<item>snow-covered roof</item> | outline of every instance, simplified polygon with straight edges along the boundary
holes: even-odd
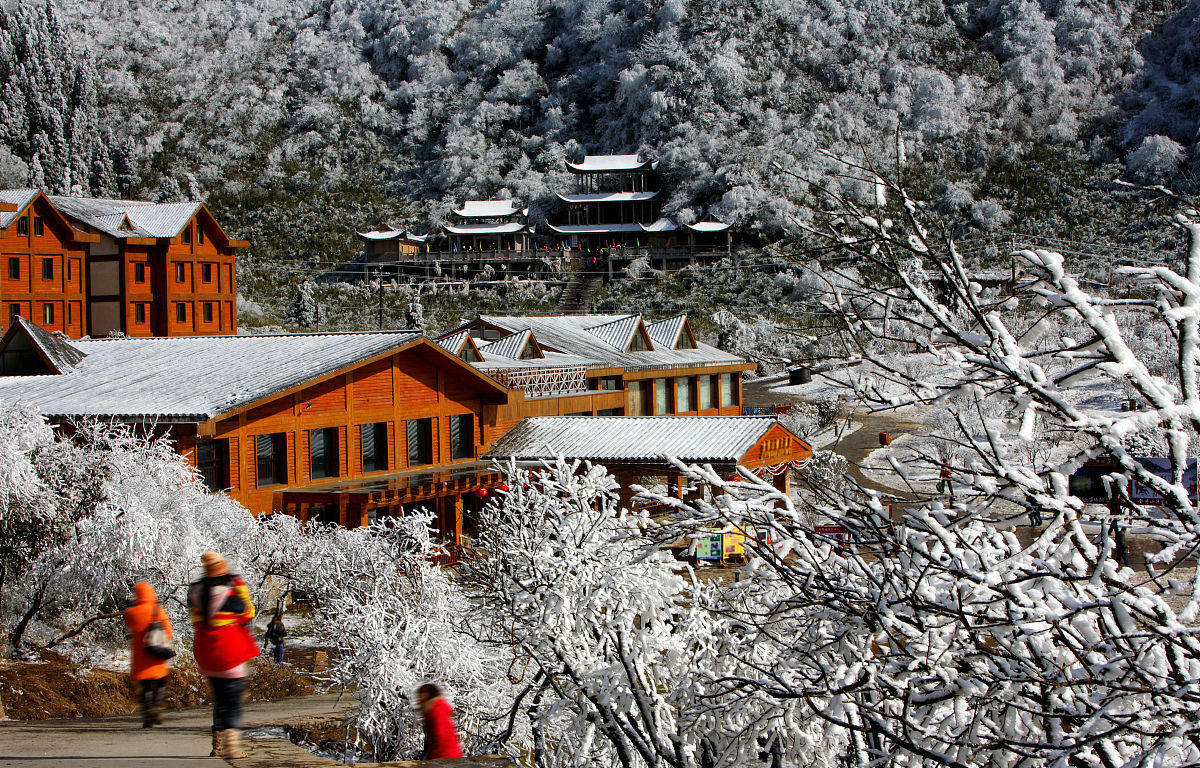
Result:
[[[731,225],[721,222],[709,221],[686,224],[687,228],[696,232],[704,233],[725,231],[729,229]]]
[[[13,337],[19,334],[24,336],[32,350],[43,360],[49,370],[56,374],[63,374],[72,370],[86,356],[83,352],[72,346],[66,338],[46,331],[23,317],[18,315],[0,340],[0,350],[10,350],[13,342]]]
[[[646,329],[656,348],[674,349],[678,343],[681,332],[687,324],[688,319],[686,314],[681,314],[667,319],[646,325]]]
[[[428,235],[416,235],[410,231],[391,228],[385,226],[385,229],[362,232],[355,232],[359,237],[365,240],[380,241],[385,241],[401,239],[416,243],[421,243],[427,241]]]
[[[678,227],[675,222],[668,218],[663,217],[648,225],[641,225],[642,229],[647,232],[653,233],[658,232],[671,232],[676,231]]]
[[[607,234],[630,233],[640,233],[644,231],[642,225],[635,223],[633,224],[607,224],[585,225],[564,225],[558,226],[547,224],[548,228],[560,234]]]
[[[518,208],[516,201],[511,200],[468,200],[464,202],[463,207],[453,212],[459,216],[465,218],[490,218],[507,217],[524,211]]]
[[[16,211],[0,211],[0,229],[7,228],[33,200],[39,192],[37,188],[25,188],[21,189],[6,189],[0,190],[0,202],[16,206]]]
[[[483,360],[472,364],[479,371],[487,373],[520,369],[587,368],[601,367],[601,363],[597,360],[584,358],[577,356],[547,351],[543,351],[543,357],[524,359],[507,357],[491,354],[481,348],[480,353]]]
[[[633,334],[637,332],[642,324],[640,316],[636,315],[624,316],[586,329],[592,334],[621,352],[629,348]]]
[[[455,355],[459,355],[466,340],[470,336],[469,332],[465,329],[440,338],[435,341],[445,349]]]
[[[85,416],[130,421],[187,422],[204,421],[383,353],[406,346],[421,338],[419,332],[401,332],[101,339],[68,342],[82,357],[70,372],[59,375],[27,376],[0,376],[0,401],[28,404],[50,417]]]
[[[621,202],[635,202],[653,200],[659,193],[655,192],[618,192],[600,193],[570,194],[556,193],[559,199],[568,203],[598,203]]]
[[[451,234],[468,235],[509,234],[527,231],[526,225],[519,222],[506,222],[495,224],[464,224],[458,225],[442,224],[445,231]]]
[[[484,345],[478,346],[481,354],[515,359],[519,359],[532,337],[532,330],[525,329],[508,335]]]
[[[625,155],[586,155],[582,163],[566,162],[567,167],[573,171],[582,173],[595,172],[624,172],[656,168],[657,163],[641,159],[638,154],[627,154]]]
[[[644,461],[674,458],[687,462],[731,463],[740,461],[778,421],[770,417],[577,417],[537,417],[524,419],[494,443],[483,458],[498,459],[551,460],[561,455],[569,459],[589,459],[599,461]]]
[[[64,214],[91,226],[114,238],[144,237],[149,238],[172,238],[178,235],[202,206],[200,202],[163,203],[95,198],[83,198],[60,196],[50,196],[51,203]],[[127,220],[130,228],[123,228],[121,224]]]
[[[637,315],[584,315],[534,316],[481,315],[478,321],[512,333],[529,328],[547,356],[554,351],[592,361],[591,367],[614,367],[628,370],[746,364],[742,358],[698,342],[695,349],[673,349],[656,347],[652,350],[625,352],[600,336],[592,329],[622,320],[631,326],[641,318]]]

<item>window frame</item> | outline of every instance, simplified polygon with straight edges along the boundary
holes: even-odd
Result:
[[[267,433],[255,435],[255,485],[260,488],[287,484],[287,448],[286,433]],[[272,466],[271,482],[264,483],[262,469],[265,461],[270,461]],[[271,450],[269,454],[263,452],[264,445],[269,445]]]
[[[175,262],[175,282],[178,284],[186,283],[186,262]]]
[[[203,322],[208,323],[214,322],[213,302],[202,302],[202,314]]]
[[[388,422],[379,422],[365,423],[359,426],[360,438],[360,460],[363,474],[387,471],[391,466],[387,429]],[[372,465],[368,467],[367,458],[368,454],[366,448],[368,434],[371,434],[372,452]]]
[[[7,275],[9,280],[20,280],[20,256],[9,256],[7,263]]]
[[[42,280],[46,281],[54,279],[54,262],[53,257],[42,257],[41,262],[42,272]]]
[[[309,477],[315,480],[336,478],[341,476],[340,466],[339,439],[339,431],[337,427],[324,427],[309,430],[308,458],[309,462]],[[323,461],[319,465],[315,447],[321,443]]]
[[[412,467],[429,465],[434,463],[433,439],[433,417],[427,417],[418,419],[410,419],[405,421],[406,437],[406,452],[407,466]],[[421,445],[422,436],[424,440]]]
[[[43,310],[43,324],[47,325],[51,325],[55,323],[55,317],[54,304],[51,302],[43,302],[42,306]]]
[[[145,262],[136,262],[133,264],[134,272],[134,284],[144,284],[146,281],[146,266]]]
[[[688,413],[696,410],[695,376],[681,376],[675,378],[675,404],[677,413]],[[682,395],[686,394],[686,398]]]
[[[17,236],[29,236],[29,216],[22,216],[17,219]]]
[[[202,274],[201,278],[203,283],[209,283],[213,282],[213,272],[211,263],[201,263],[202,270]]]
[[[475,458],[475,421],[473,412],[465,414],[457,414],[449,416],[450,449],[452,461]],[[465,436],[467,438],[464,444],[464,425],[470,431]]]
[[[146,322],[146,304],[141,302],[134,303],[135,315],[134,323],[143,324]]]
[[[187,322],[187,302],[176,302],[176,322],[185,323]]]
[[[44,235],[44,218],[36,215],[33,218],[33,233],[36,238]]]

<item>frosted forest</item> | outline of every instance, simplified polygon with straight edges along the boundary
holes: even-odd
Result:
[[[914,194],[958,216],[965,235],[1015,231],[1156,249],[1165,236],[1142,206],[1109,194],[1116,179],[1190,189],[1200,157],[1195,58],[1200,23],[1194,2],[1068,0],[801,2],[782,0],[692,3],[681,0],[542,0],[480,3],[434,0],[300,2],[201,0],[166,4],[136,0],[10,0],[0,5],[0,184],[41,184],[59,193],[205,199],[228,228],[254,244],[240,266],[247,299],[284,304],[298,285],[355,254],[354,230],[385,223],[426,228],[463,200],[513,196],[530,206],[534,226],[543,222],[554,189],[565,188],[564,157],[640,151],[657,160],[669,195],[664,212],[684,222],[712,215],[739,226],[749,244],[796,241],[816,199],[804,179],[853,187],[818,150],[891,159]],[[272,276],[287,274],[288,288],[271,296]]]

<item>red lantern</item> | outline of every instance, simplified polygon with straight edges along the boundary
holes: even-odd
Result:
[[[507,483],[501,483],[498,487],[499,492],[500,491],[505,492],[509,491],[509,487]]]
[[[487,489],[483,488],[480,488],[475,491],[476,496],[481,499],[486,497],[488,493]]]

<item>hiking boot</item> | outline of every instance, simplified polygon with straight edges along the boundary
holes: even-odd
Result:
[[[223,757],[223,742],[220,733],[214,729],[212,732],[212,748],[209,757]]]
[[[240,747],[240,732],[236,729],[228,729],[219,733],[219,735],[222,739],[222,757],[229,759],[238,759],[248,757],[248,753]]]

